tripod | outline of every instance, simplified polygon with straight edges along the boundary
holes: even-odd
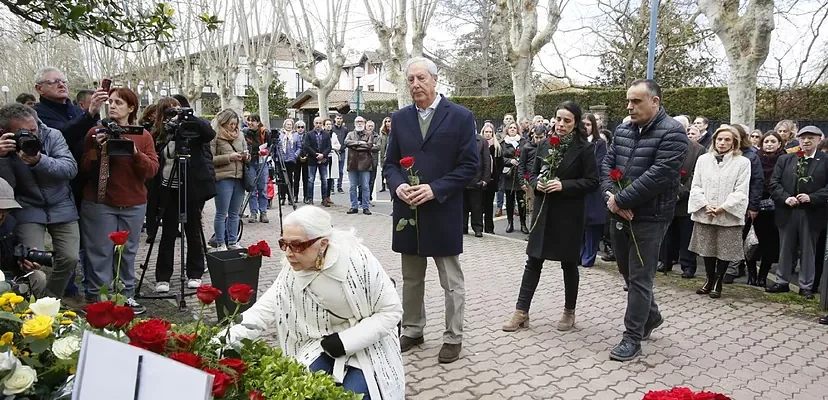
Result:
[[[297,206],[285,165],[278,148],[280,140],[278,136],[268,150],[268,155],[261,159],[259,167],[257,171],[255,181],[258,185],[259,180],[271,160],[275,162],[276,176],[273,184],[278,185],[280,193],[283,186],[287,188],[286,192],[289,203],[295,211]],[[248,193],[242,206],[240,213],[244,213],[253,195],[258,190],[255,190]],[[283,214],[280,202],[278,210],[280,233],[283,233]],[[243,225],[240,221],[238,239],[242,237]]]
[[[144,261],[140,266],[142,271],[136,290],[135,297],[145,299],[175,299],[179,306],[179,311],[185,311],[187,306],[184,298],[195,295],[196,291],[185,293],[185,287],[187,279],[185,272],[186,266],[186,236],[185,223],[187,222],[188,212],[201,212],[201,210],[188,210],[188,198],[187,187],[189,179],[189,166],[190,156],[189,139],[185,139],[185,143],[176,149],[176,161],[173,165],[168,182],[162,185],[158,210],[156,217],[156,224],[160,225],[165,212],[173,179],[178,180],[178,207],[178,228],[181,233],[180,268],[180,291],[176,293],[142,295],[141,290],[155,243],[155,240],[151,243]],[[206,244],[202,226],[199,227],[203,252],[206,254]],[[166,147],[161,151],[165,151]]]

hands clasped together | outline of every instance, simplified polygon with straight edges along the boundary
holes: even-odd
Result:
[[[786,204],[791,207],[795,207],[801,205],[801,204],[810,203],[810,198],[808,194],[797,194],[799,195],[789,197],[785,201]]]
[[[406,203],[412,206],[417,206],[434,199],[434,194],[429,184],[423,184],[412,186],[406,183],[402,183],[396,190],[396,196]]]
[[[536,186],[537,190],[546,193],[550,193],[555,192],[562,191],[562,185],[561,181],[557,179],[553,179],[544,183],[539,181]]]

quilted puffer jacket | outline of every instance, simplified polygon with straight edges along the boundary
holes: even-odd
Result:
[[[668,115],[662,107],[650,123],[640,129],[632,122],[623,124],[616,128],[613,142],[601,167],[601,189],[606,201],[608,197],[607,192],[615,193],[616,204],[622,209],[631,209],[634,214],[634,221],[650,222],[669,221],[673,218],[680,180],[680,170],[688,150],[689,143],[683,126]],[[609,179],[610,171],[617,168],[623,172],[623,181],[631,183],[622,190],[618,191],[617,184]]]

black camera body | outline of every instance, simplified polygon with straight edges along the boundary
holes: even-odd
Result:
[[[108,156],[130,156],[134,154],[134,143],[130,140],[123,138],[125,134],[139,135],[143,134],[144,130],[143,126],[121,126],[111,119],[103,119],[102,124],[103,128],[96,131],[99,133],[104,133],[107,137],[105,144]]]
[[[200,138],[200,127],[197,121],[193,108],[185,107],[183,108],[169,108],[164,111],[164,117],[165,119],[164,126],[166,132],[174,134],[177,142],[180,139],[186,140]],[[175,120],[171,119],[177,116]]]
[[[42,266],[52,266],[53,253],[51,252],[32,249],[22,244],[17,244],[13,249],[13,258],[17,261],[24,260],[39,264]]]
[[[37,155],[41,151],[42,147],[39,137],[31,131],[21,128],[14,133],[14,139],[16,143],[16,151],[21,152],[28,156],[33,157]]]

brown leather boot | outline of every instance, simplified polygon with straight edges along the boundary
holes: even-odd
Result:
[[[529,319],[527,311],[516,310],[507,322],[503,325],[502,330],[506,332],[512,332],[516,331],[520,328],[525,328]]]
[[[572,329],[574,325],[575,321],[575,311],[573,308],[572,310],[568,309],[564,309],[564,312],[560,320],[557,325],[557,329],[560,331],[567,331]]]
[[[325,207],[329,207],[331,206],[330,202],[328,198],[323,198],[322,202],[322,206]]]

